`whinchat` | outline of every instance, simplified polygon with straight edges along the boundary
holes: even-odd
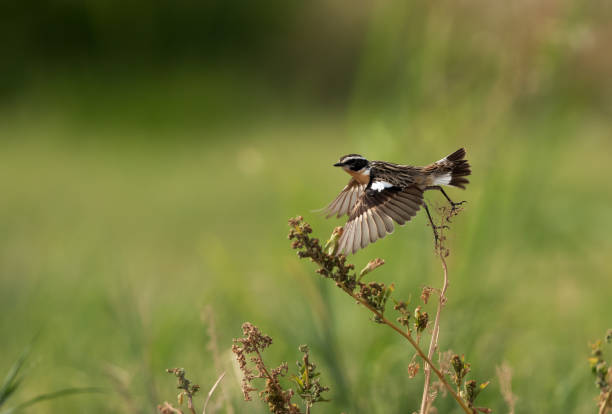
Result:
[[[470,166],[465,158],[466,151],[462,148],[438,161],[423,167],[396,164],[383,161],[369,161],[359,154],[349,154],[342,157],[334,166],[340,167],[353,177],[331,204],[324,209],[328,218],[334,215],[340,218],[347,213],[349,217],[338,243],[338,253],[353,253],[394,231],[394,221],[401,226],[415,216],[421,205],[426,211],[436,239],[438,235],[427,205],[422,198],[425,190],[439,190],[454,208],[464,202],[454,203],[443,189],[442,185],[458,187],[464,189],[469,180],[465,177],[471,174]]]

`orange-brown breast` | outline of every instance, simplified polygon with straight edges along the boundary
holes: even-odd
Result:
[[[361,184],[368,184],[371,176],[357,172],[350,170],[346,170],[353,178]]]

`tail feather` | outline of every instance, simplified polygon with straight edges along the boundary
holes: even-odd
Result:
[[[459,149],[453,153],[445,157],[445,159],[452,162],[462,160],[465,158],[466,152],[464,148]]]
[[[466,152],[464,148],[460,148],[460,149],[449,155],[444,159],[451,164],[451,179],[449,185],[465,189],[465,185],[469,183],[469,180],[465,177],[471,175],[471,170],[468,161],[464,159]]]

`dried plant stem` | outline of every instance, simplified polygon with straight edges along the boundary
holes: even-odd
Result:
[[[187,397],[188,407],[190,411],[192,414],[196,414],[195,408],[193,404],[193,402],[192,395],[188,394]]]
[[[207,326],[207,331],[210,339],[207,348],[211,352],[215,369],[218,373],[223,371],[222,366],[221,358],[218,346],[217,334],[213,307],[209,305],[204,308],[201,313],[201,319]],[[215,388],[218,384],[221,394],[221,403],[225,405],[225,410],[226,414],[234,414],[234,410],[231,404],[231,399],[227,391],[226,387],[219,383],[215,383]],[[223,372],[220,377],[221,378],[226,374]]]
[[[271,381],[273,380],[273,378],[264,364],[262,364],[261,368],[267,379]],[[256,347],[255,350],[255,351],[260,361],[263,361],[263,359],[260,352]]]
[[[498,378],[501,393],[503,398],[508,406],[508,414],[515,414],[515,405],[517,398],[512,391],[511,379],[512,381],[512,370],[508,364],[505,362],[496,367],[496,371]]]
[[[166,369],[166,373],[167,372],[176,376],[178,383],[177,389],[182,390],[177,397],[178,398],[179,406],[182,405],[183,399],[185,396],[187,399],[187,403],[190,414],[196,414],[196,412],[193,403],[193,396],[200,390],[200,386],[196,384],[193,384],[190,380],[186,378],[186,374],[185,369],[181,368],[173,368],[171,369]],[[167,402],[165,406],[158,407],[159,412],[166,412],[172,408]]]
[[[159,405],[158,408],[158,412],[166,414],[166,413],[183,414],[182,410],[177,409],[170,404],[166,401],[163,405]]]
[[[444,277],[443,280],[443,286],[439,296],[439,299],[432,333],[428,353],[428,357],[430,361],[433,357],[434,353],[438,347],[439,325],[441,310],[445,303],[446,299],[446,293],[448,286],[448,270],[445,258],[445,250],[438,247],[437,252],[442,264]],[[430,384],[431,370],[432,365],[428,364],[424,368],[424,375],[425,379],[421,405],[420,410],[420,414],[427,414],[428,410],[429,400],[428,396]]]
[[[460,397],[447,381],[442,372],[438,370],[429,357],[424,352],[410,335],[398,326],[384,317],[382,313],[377,310],[364,300],[358,297],[350,291],[344,290],[353,298],[372,312],[378,317],[380,322],[390,327],[410,342],[410,343],[415,349],[418,354],[426,363],[436,375],[448,391],[466,413],[473,414],[473,410],[469,408],[465,401]]]
[[[225,372],[223,372],[214,384],[210,390],[208,394],[205,402],[203,408],[202,414],[206,414],[206,411],[209,401],[215,390],[225,376]]]
[[[385,318],[383,314],[387,300],[392,288],[385,288],[384,284],[373,282],[367,285],[358,280],[364,275],[385,263],[380,259],[370,261],[358,276],[351,273],[354,268],[353,264],[346,264],[346,257],[342,255],[336,256],[333,251],[329,254],[323,250],[318,239],[309,236],[313,229],[300,216],[289,220],[291,228],[288,239],[293,240],[291,245],[293,249],[298,249],[298,257],[307,258],[321,266],[316,272],[326,278],[333,279],[339,287],[355,300],[374,313],[376,322],[384,324],[394,330],[402,336],[410,343],[417,353],[436,375],[445,388],[453,397],[464,411],[469,414],[474,414],[473,410],[468,404],[468,400],[464,400],[451,386],[443,374],[433,363],[420,347],[416,340],[412,337],[411,332]],[[416,317],[418,324],[423,323],[423,327],[417,333],[425,328],[427,318]],[[439,254],[443,257],[447,254],[447,250],[437,246]],[[337,239],[339,232],[334,231],[330,242]],[[441,291],[441,306],[444,302],[444,292]]]
[[[607,396],[603,401],[598,412],[598,414],[605,414],[608,409],[612,409],[612,388],[610,391],[609,389]]]

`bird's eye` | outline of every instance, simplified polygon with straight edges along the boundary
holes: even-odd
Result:
[[[350,161],[349,161],[348,165],[349,165],[351,170],[356,171],[358,171],[362,169],[367,165],[367,161],[363,159],[355,159]]]

